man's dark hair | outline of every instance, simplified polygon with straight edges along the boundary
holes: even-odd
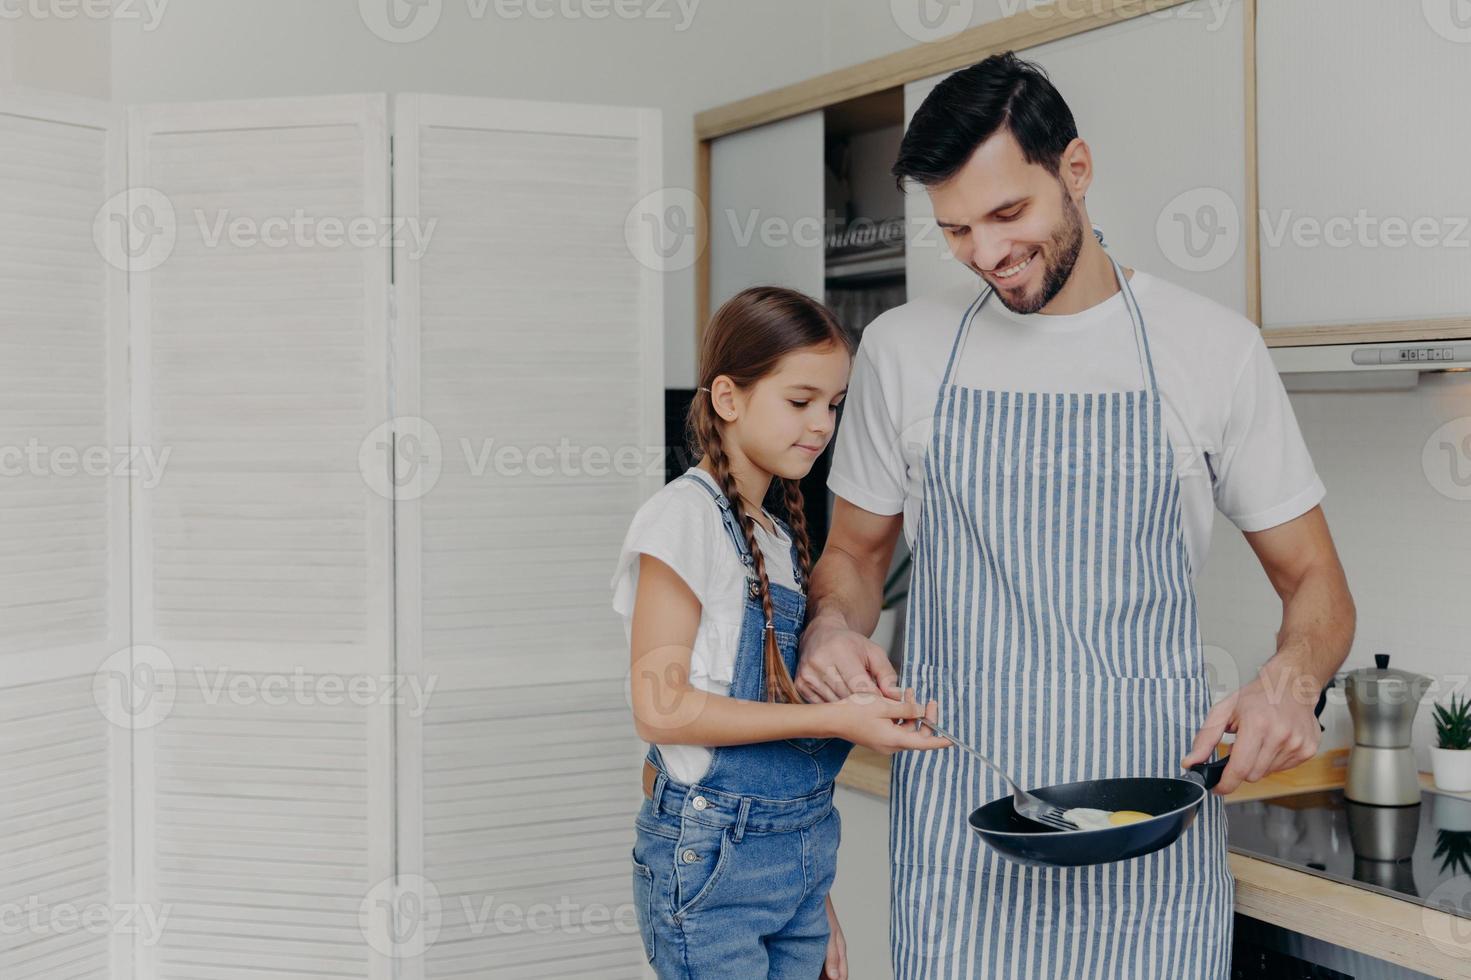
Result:
[[[1072,112],[1040,66],[1020,59],[1011,51],[995,55],[947,77],[934,88],[915,113],[902,140],[896,162],[891,171],[902,191],[907,178],[927,187],[942,183],[956,174],[979,146],[1004,125],[1012,133],[1028,162],[1045,166],[1057,174],[1062,152],[1078,134]]]

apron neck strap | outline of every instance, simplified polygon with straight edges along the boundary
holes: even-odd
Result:
[[[955,366],[958,360],[971,321],[994,290],[988,282],[980,294],[970,305],[963,316],[959,327],[957,331],[942,379],[941,386],[942,390],[948,386]]]
[[[1152,396],[1157,394],[1158,387],[1151,352],[1142,314],[1129,282],[1116,260],[1109,256],[1122,294],[1132,322],[1135,340],[1145,387]]]
[[[1151,395],[1157,395],[1157,382],[1142,314],[1128,281],[1119,265],[1112,257],[1108,256],[1113,269],[1131,319],[1144,385]],[[993,292],[993,287],[988,283],[966,311],[958,328],[941,382],[941,389],[951,384],[951,378],[964,346],[970,324]]]

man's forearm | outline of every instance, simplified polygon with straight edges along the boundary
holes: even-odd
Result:
[[[808,592],[808,623],[814,623],[821,619],[840,622],[844,627],[868,637],[876,627],[882,604],[883,575],[877,575],[848,553],[830,545],[826,548],[814,569]]]
[[[1304,575],[1293,591],[1283,596],[1283,621],[1277,637],[1277,651],[1263,668],[1264,679],[1288,688],[1283,692],[1305,703],[1312,703],[1342,665],[1351,647],[1356,625],[1356,610],[1340,565],[1335,561],[1316,568]]]

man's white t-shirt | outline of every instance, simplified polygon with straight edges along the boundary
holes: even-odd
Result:
[[[624,540],[612,579],[613,607],[622,617],[629,643],[638,584],[639,554],[648,554],[666,564],[682,578],[701,603],[701,614],[692,648],[689,680],[692,687],[724,696],[729,695],[738,648],[746,597],[746,570],[722,520],[718,505],[707,491],[686,480],[674,480],[652,495],[635,514]],[[761,550],[769,582],[796,590],[791,554],[792,540],[773,520],[774,535],[757,522],[754,533]],[[660,744],[660,753],[672,778],[681,783],[695,783],[707,771],[712,754],[707,746]],[[686,471],[719,490],[714,478],[696,465]]]
[[[1302,515],[1320,502],[1324,493],[1288,398],[1257,327],[1236,311],[1137,269],[1128,280],[1143,316],[1181,487],[1183,527],[1194,575],[1199,576],[1208,553],[1214,510],[1219,510],[1242,531],[1264,530]],[[939,385],[962,318],[985,284],[910,302],[882,314],[866,328],[854,364],[827,486],[836,494],[870,512],[887,515],[903,511],[906,540],[913,549],[922,498],[923,460],[932,432]],[[1083,312],[1065,315],[1017,315],[991,295],[973,321],[951,381],[962,386],[1011,391],[1072,393],[1139,390],[1147,383],[1122,291]]]

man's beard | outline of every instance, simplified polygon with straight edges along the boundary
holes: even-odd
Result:
[[[1075,265],[1082,246],[1083,236],[1081,217],[1077,207],[1065,190],[1062,191],[1063,222],[1050,239],[1046,247],[1040,250],[1038,257],[1044,264],[1044,273],[1040,289],[1033,295],[1022,294],[1013,299],[1001,288],[994,289],[995,294],[1008,309],[1017,314],[1027,315],[1035,313],[1047,305],[1066,284]],[[1056,257],[1050,262],[1047,258],[1049,254]]]

